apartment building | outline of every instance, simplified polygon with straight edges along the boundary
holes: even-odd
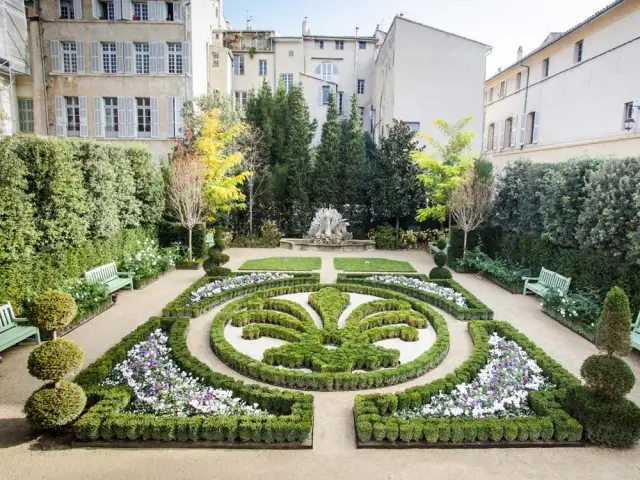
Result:
[[[0,0],[0,134],[11,134],[22,128],[27,129],[32,128],[33,120],[31,104],[25,100],[18,98],[16,83],[19,78],[26,76],[30,73],[30,64],[28,56],[27,25],[25,11],[25,6],[23,0]],[[18,112],[19,103],[21,107],[21,116]]]
[[[408,122],[413,130],[420,131],[444,143],[447,139],[436,129],[434,121],[440,119],[454,123],[463,117],[472,116],[472,120],[467,128],[478,134],[472,145],[473,150],[480,151],[482,143],[483,99],[483,87],[486,76],[486,56],[491,50],[488,45],[416,22],[401,16],[396,16],[387,33],[377,30],[376,35],[380,40],[375,64],[374,105],[373,121],[375,138],[385,135],[394,118]]]
[[[640,105],[640,37],[637,30],[640,25],[640,0],[618,0],[564,33],[551,33],[537,49],[523,57],[520,47],[515,63],[486,80],[484,149],[487,156],[500,166],[521,156],[539,162],[552,162],[583,155],[637,156],[640,149],[640,130],[638,126]]]
[[[19,99],[31,100],[33,120],[33,133],[63,137],[80,137],[122,142],[145,141],[161,160],[172,150],[176,139],[184,135],[183,102],[207,91],[207,62],[192,61],[192,57],[206,59],[213,32],[223,23],[221,0],[160,1],[102,0],[56,0],[44,2],[36,0],[29,12],[30,20],[29,36],[32,75],[17,83]]]

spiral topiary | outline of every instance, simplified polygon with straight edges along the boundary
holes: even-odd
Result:
[[[229,261],[229,256],[221,252],[226,246],[223,239],[223,233],[221,228],[217,226],[214,238],[214,245],[208,249],[208,253],[209,257],[203,262],[203,268],[208,276],[226,276],[232,273],[230,269],[222,267],[221,266]]]
[[[451,279],[452,275],[450,271],[446,268],[442,267],[434,267],[429,273],[429,278],[432,279]]]
[[[55,339],[37,347],[31,353],[28,360],[28,370],[31,375],[41,380],[56,382],[68,375],[77,373],[84,362],[84,354],[81,348],[74,342],[64,339]]]
[[[447,263],[448,258],[446,253],[443,251],[438,251],[434,256],[434,261],[438,268],[439,267],[445,267]]]
[[[77,307],[74,298],[66,292],[52,290],[40,294],[32,301],[27,310],[27,315],[32,324],[41,329],[53,331],[66,325],[71,322],[77,313]]]
[[[54,429],[66,425],[76,419],[82,412],[86,404],[87,398],[82,388],[74,383],[62,380],[56,388],[52,382],[45,385],[36,391],[30,396],[25,405],[24,410],[28,424],[34,428],[41,429]]]

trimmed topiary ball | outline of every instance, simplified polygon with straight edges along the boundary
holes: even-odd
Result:
[[[57,381],[70,374],[74,374],[78,372],[84,361],[84,353],[77,343],[64,339],[55,339],[37,347],[31,353],[28,360],[28,370],[31,375],[41,380],[48,381]]]
[[[87,401],[86,396],[82,388],[74,383],[62,380],[56,389],[53,383],[48,384],[35,391],[29,398],[25,404],[24,410],[28,424],[34,428],[41,429],[53,429],[61,427],[68,424],[74,420],[82,413]]]
[[[441,250],[444,250],[447,246],[447,238],[445,237],[440,237],[436,243],[437,248]]]
[[[624,291],[618,287],[613,287],[606,296],[596,336],[596,346],[610,355],[626,356],[631,352],[630,334],[631,324],[631,315],[628,298]]]
[[[608,401],[614,401],[623,397],[630,392],[634,385],[635,381],[635,377],[633,371],[625,361],[619,358],[600,355],[595,355],[587,358],[584,362],[581,368],[581,374],[585,381],[587,386],[595,391],[599,396]]]
[[[228,262],[230,257],[226,254],[222,253],[222,251],[217,250],[213,250],[213,246],[212,248],[209,252],[209,259],[218,265],[222,265]]]
[[[441,251],[435,254],[433,258],[434,258],[434,261],[438,268],[439,267],[445,267],[447,263],[447,255],[445,252]]]
[[[44,330],[55,330],[63,327],[72,321],[77,313],[77,307],[74,298],[66,292],[52,290],[43,293],[39,295],[32,301],[27,310],[27,314],[31,322],[37,327]]]
[[[451,279],[452,275],[450,271],[446,268],[442,267],[434,267],[429,273],[429,278],[432,279]]]
[[[231,270],[227,268],[221,267],[216,262],[209,258],[203,262],[203,268],[208,276],[226,276],[230,274]]]

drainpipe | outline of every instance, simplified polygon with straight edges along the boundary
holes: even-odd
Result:
[[[44,98],[45,122],[46,135],[49,136],[49,122],[48,99],[48,89],[45,66],[45,57],[43,47],[43,26],[40,15],[41,12],[40,7],[40,0],[35,0],[35,4],[36,14],[38,25],[38,33],[41,62],[42,75]]]
[[[527,76],[525,90],[524,106],[523,110],[523,114],[526,115],[527,113],[528,90],[529,89],[530,69],[530,67],[521,63],[520,66],[527,68]],[[525,148],[523,143],[520,147],[521,151]]]
[[[355,45],[354,66],[354,77],[355,75],[354,84],[354,88],[353,93],[357,93],[358,75],[358,55],[359,45],[358,41],[359,33],[359,27],[356,27],[356,38]]]

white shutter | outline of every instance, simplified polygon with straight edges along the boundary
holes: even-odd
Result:
[[[58,16],[59,19],[61,16],[61,7],[60,0],[57,0]]]
[[[184,121],[182,112],[183,102],[183,97],[174,97],[175,124],[175,138],[184,138]]]
[[[127,97],[128,105],[127,111],[128,123],[128,131],[129,137],[136,137],[137,128],[136,111],[136,102],[134,97]]]
[[[100,138],[105,136],[105,116],[104,101],[103,97],[94,97],[94,109],[93,113],[94,119],[94,137]]]
[[[61,137],[67,137],[67,128],[65,110],[66,112],[66,102],[64,96],[55,96],[54,100],[55,102],[55,114],[56,136]]]
[[[157,51],[156,42],[149,42],[149,73],[152,74],[156,74],[157,72]],[[151,3],[155,3],[153,2],[148,2]]]
[[[533,144],[537,144],[539,139],[540,119],[540,113],[539,111],[535,111],[534,118],[534,122],[532,136],[532,142]]]
[[[132,20],[133,16],[133,6],[131,0],[122,0],[122,17],[123,19]]]
[[[318,88],[318,105],[322,106],[323,104],[323,86],[321,83]]]
[[[493,141],[492,148],[493,150],[497,150],[498,148],[498,137],[499,123],[494,123],[493,136]]]
[[[73,0],[74,14],[74,19],[82,19],[82,0]]]
[[[91,73],[102,73],[102,69],[100,66],[100,42],[92,41],[91,44]],[[99,98],[98,96],[93,98]]]
[[[504,147],[505,124],[505,123],[506,122],[501,120],[498,124],[498,142],[497,149],[501,151]]]
[[[168,134],[168,138],[175,138],[175,113],[173,97],[167,97],[167,114]]]
[[[182,46],[183,52],[183,73],[187,75],[191,74],[190,73],[190,42],[183,42]]]
[[[62,71],[61,52],[61,43],[57,40],[50,40],[51,59],[52,67],[52,72],[60,73]]]
[[[526,125],[527,115],[525,114],[520,114],[519,117],[518,127],[519,131],[518,140],[518,146],[523,146],[525,142],[526,138]]]
[[[114,20],[118,20],[122,19],[122,4],[121,0],[113,0],[114,2]]]
[[[158,108],[158,101],[157,97],[150,97],[151,117],[151,138],[158,138],[159,134]]]
[[[510,147],[515,147],[516,145],[517,125],[518,120],[518,116],[517,114],[512,117],[511,129],[510,142]]]
[[[77,72],[80,73],[85,73],[85,61],[84,42],[80,41],[78,41],[77,43],[76,41],[77,57]]]
[[[133,42],[124,42],[124,73],[129,74],[134,73],[134,46]]]
[[[487,125],[485,128],[483,143],[483,151],[488,151],[488,144],[489,132],[489,128]]]
[[[124,64],[124,42],[118,41],[116,44],[116,72],[120,74],[125,73]]]
[[[166,46],[166,42],[156,42],[157,62],[157,73],[162,74],[167,73],[167,65],[165,56]]]
[[[153,1],[149,1],[148,3],[147,1],[148,15],[148,20],[151,21],[156,21],[156,6],[157,2]]]
[[[80,137],[88,137],[88,104],[86,96],[78,96],[79,102],[80,124]]]
[[[182,6],[181,2],[173,2],[173,21],[182,21],[182,11],[181,6]]]
[[[126,137],[128,133],[127,120],[127,97],[117,97],[118,119],[119,123],[118,127],[118,137]]]
[[[156,1],[156,20],[159,21],[166,21],[167,17],[167,6],[166,2],[162,1],[158,1],[157,3]]]
[[[92,0],[92,14],[93,18],[99,19],[99,9],[98,0]],[[117,4],[117,0],[113,0],[116,2]],[[93,98],[97,98],[99,97],[95,97]]]

